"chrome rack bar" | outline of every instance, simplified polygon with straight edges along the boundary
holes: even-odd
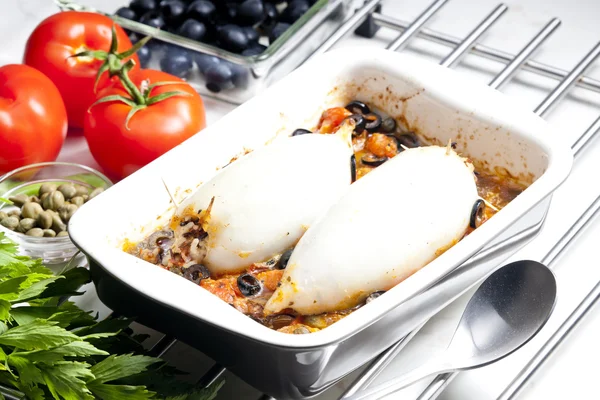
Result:
[[[480,38],[509,8],[504,4],[500,4],[462,41],[460,45],[459,45],[440,63],[442,66],[451,68],[460,62],[468,50],[472,47],[476,40]]]
[[[437,0],[429,6],[411,25],[387,46],[387,50],[398,51],[403,49],[407,45],[409,40],[415,36],[418,32],[444,4],[446,4],[448,0]]]
[[[413,331],[381,354],[342,395],[339,400],[347,398],[371,384],[406,345],[417,332]],[[489,85],[495,88],[499,87],[513,76],[513,71],[516,71],[527,59],[556,29],[560,25],[560,21],[555,18],[548,23],[522,50],[519,54]],[[481,257],[476,256],[476,258],[468,264],[477,264],[478,260],[487,256],[482,254]],[[524,232],[522,236],[527,237],[531,232]],[[541,224],[539,227],[534,227],[533,231],[537,231],[541,228]],[[467,51],[469,47],[463,47],[463,53]],[[494,249],[490,247],[489,252],[493,253]],[[421,329],[422,325],[415,329],[417,330]],[[458,45],[457,49],[463,46]],[[457,294],[457,297],[461,294]]]
[[[547,114],[557,102],[561,100],[566,93],[573,85],[575,81],[595,60],[600,54],[600,43],[598,43],[576,66],[565,78],[542,102],[535,110],[536,114],[543,116]],[[460,372],[438,374],[425,390],[419,396],[418,400],[431,400],[436,398]],[[585,143],[588,143],[590,139],[597,130],[590,134],[588,132],[596,126],[600,122],[596,121],[582,135],[572,146],[572,149],[581,141],[585,138]],[[555,245],[554,256],[562,251],[570,241],[565,242],[562,240]],[[569,235],[570,230],[564,235]],[[549,254],[554,254],[552,249]],[[583,146],[579,146],[579,151],[582,147]]]
[[[557,80],[562,80],[567,76],[568,71],[539,62],[532,60],[528,60],[523,65],[523,69],[537,74],[543,76]],[[480,44],[475,44],[471,50],[475,54],[485,58],[504,63],[509,63],[513,60],[515,56],[509,53]],[[454,47],[460,44],[461,39],[454,36],[449,35],[430,29],[425,28],[416,36],[450,47]],[[378,13],[372,13],[373,21],[380,26],[396,30],[406,30],[410,23]],[[581,87],[596,92],[600,92],[600,81],[587,77],[580,77],[576,84]]]

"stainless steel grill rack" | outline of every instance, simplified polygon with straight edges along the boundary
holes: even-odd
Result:
[[[556,18],[552,19],[516,54],[510,54],[476,42],[509,10],[506,5],[500,4],[463,39],[425,28],[426,24],[449,0],[438,0],[429,5],[414,21],[408,22],[386,15],[382,11],[382,0],[368,0],[310,57],[316,56],[327,51],[347,35],[357,32],[364,36],[371,36],[380,28],[392,29],[398,32],[397,37],[387,45],[387,50],[402,51],[415,36],[452,48],[451,52],[440,61],[441,65],[451,68],[459,64],[465,55],[469,53],[504,64],[502,71],[488,84],[494,88],[499,89],[513,78],[518,71],[525,70],[559,82],[555,87],[534,110],[538,115],[546,117],[571,89],[576,86],[594,92],[600,92],[600,81],[582,75],[600,54],[600,42],[590,50],[572,70],[568,71],[529,59],[532,55],[557,29],[562,22]],[[469,281],[469,288],[473,287],[495,269],[502,261],[515,252],[540,231],[545,221],[546,213],[538,209],[531,212],[532,218],[522,227],[503,236],[494,245],[467,262],[457,273]],[[512,398],[536,369],[561,340],[563,333],[568,333],[574,324],[579,321],[598,297],[600,291],[597,285],[582,305],[565,324],[554,338],[515,379],[503,394],[503,399]],[[380,355],[367,365],[339,399],[344,399],[371,384],[383,370],[401,351],[420,329],[416,329]],[[579,231],[590,222],[600,208],[600,195],[543,258],[542,262],[551,264],[557,257],[576,237]],[[455,377],[456,373],[437,376],[419,398],[424,399],[435,399]],[[600,116],[573,143],[571,147],[576,158],[600,129]],[[168,357],[176,342],[173,338],[162,336],[150,349],[154,356]],[[215,363],[199,380],[203,385],[211,385],[227,371]],[[263,395],[260,400],[270,400],[271,396]],[[456,292],[455,299],[467,291]],[[14,398],[9,393],[6,398]]]

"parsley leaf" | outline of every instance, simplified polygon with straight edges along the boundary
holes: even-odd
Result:
[[[123,399],[134,400],[145,400],[154,398],[155,393],[148,391],[144,386],[115,385],[100,383],[89,383],[88,387],[94,395],[103,400]]]
[[[159,359],[146,356],[125,354],[123,355],[112,355],[92,367],[91,371],[95,377],[95,379],[89,383],[104,383],[137,374],[146,370],[147,367],[160,361]]]
[[[80,337],[56,325],[56,323],[45,320],[35,320],[35,321],[9,329],[0,335],[0,345],[5,345],[27,350],[46,349],[66,344],[75,341],[81,340]]]
[[[40,367],[43,378],[48,388],[56,400],[88,400],[92,400],[95,398],[87,387],[86,380],[94,379],[94,375],[90,371],[89,364],[82,362],[72,362],[65,361],[55,363],[49,367],[42,363]]]
[[[77,341],[47,350],[37,350],[26,352],[20,352],[14,353],[9,356],[9,362],[15,356],[26,359],[33,362],[42,362],[51,364],[60,361],[64,361],[64,357],[85,357],[97,355],[108,355],[108,353],[97,348],[88,342],[82,341]]]

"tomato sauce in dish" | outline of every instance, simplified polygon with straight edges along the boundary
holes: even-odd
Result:
[[[195,283],[249,317],[271,329],[290,334],[307,334],[326,328],[380,296],[383,292],[372,293],[362,304],[350,309],[313,315],[299,315],[290,309],[286,309],[274,315],[265,316],[263,308],[280,283],[292,249],[269,260],[253,264],[241,273],[213,276],[204,265],[196,264],[187,267],[181,255],[172,253],[168,250],[173,244],[173,229],[185,229],[186,242],[178,244],[185,251],[192,241],[204,238],[208,234],[203,231],[197,217],[191,216],[181,220],[173,221],[170,227],[156,231],[137,244],[127,243],[123,250],[153,264],[158,265]],[[353,102],[345,107],[332,107],[323,112],[313,134],[333,134],[345,119],[354,118],[355,128],[352,138],[355,180],[359,179],[408,148],[427,146],[414,133],[401,131],[394,120],[372,112],[363,103]],[[526,189],[526,185],[506,176],[500,176],[475,168],[477,190],[481,199],[471,221],[475,225],[468,228],[465,237],[483,224]],[[368,111],[361,114],[361,107]]]

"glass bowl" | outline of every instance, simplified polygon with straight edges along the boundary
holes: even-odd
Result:
[[[73,163],[59,162],[43,162],[19,168],[0,176],[0,197],[5,199],[21,194],[29,196],[38,195],[40,186],[45,183],[52,183],[58,186],[64,183],[70,183],[83,186],[90,192],[97,188],[107,189],[112,186],[112,182],[103,174],[89,167]],[[78,250],[68,236],[56,237],[38,237],[28,236],[23,233],[17,232],[0,225],[0,232],[4,232],[6,236],[18,244],[19,248],[19,253],[37,259],[42,259],[44,264],[49,265],[63,264],[69,262],[76,254]],[[19,208],[14,205],[0,202],[0,211],[8,213]]]
[[[224,50],[215,46],[189,39],[179,35],[115,15],[116,10],[128,4],[129,0],[54,0],[60,9],[101,13],[110,17],[121,26],[136,37],[152,36],[152,40],[146,45],[151,55],[148,60],[141,60],[142,67],[160,70],[174,74],[187,81],[196,91],[205,96],[236,104],[240,104],[253,97],[269,85],[293,70],[303,62],[341,26],[355,5],[359,5],[361,0],[318,0],[273,43],[258,42],[268,46],[261,54],[246,56]],[[231,78],[225,82],[208,82],[205,75],[206,69],[201,66],[209,64],[206,57],[215,57],[231,70]],[[192,60],[191,67],[180,69],[175,73],[169,69],[167,60],[182,52]]]

